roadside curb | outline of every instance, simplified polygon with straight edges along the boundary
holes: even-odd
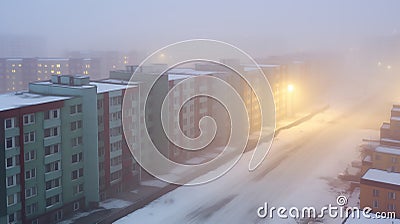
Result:
[[[311,119],[318,114],[323,112],[330,108],[329,104],[324,106],[310,113],[305,116],[298,119],[290,123],[276,129],[274,136],[277,136],[282,130],[289,129],[298,125],[302,123]]]

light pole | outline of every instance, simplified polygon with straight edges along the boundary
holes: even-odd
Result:
[[[293,116],[293,93],[295,89],[293,84],[288,84],[287,89],[287,105],[288,115],[289,117]]]

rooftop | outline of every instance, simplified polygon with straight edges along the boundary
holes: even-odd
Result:
[[[382,146],[380,146],[376,148],[375,151],[378,152],[389,154],[400,155],[400,148],[392,147]]]
[[[203,71],[197,70],[190,68],[173,68],[167,71],[168,75],[189,75],[193,76],[202,75],[209,75],[222,73],[224,72],[212,71]]]
[[[400,173],[391,172],[375,169],[369,169],[362,177],[361,179],[384,183],[389,184],[396,185],[400,186]]]
[[[0,94],[0,111],[4,111],[33,105],[42,104],[69,99],[72,97],[64,96],[56,96],[46,95],[36,94],[25,92],[18,92],[16,93],[12,93]]]
[[[120,84],[116,84],[101,82],[95,82],[93,81],[88,84],[92,85],[97,86],[97,93],[102,93],[114,91],[126,89],[127,88],[137,86],[135,85]]]

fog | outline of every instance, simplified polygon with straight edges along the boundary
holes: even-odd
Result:
[[[379,42],[382,38],[395,37],[400,33],[400,2],[395,0],[375,1],[358,0],[354,1],[319,1],[315,0],[297,1],[284,0],[280,1],[213,1],[209,0],[193,2],[171,1],[134,1],[122,0],[108,1],[90,0],[86,1],[72,0],[52,1],[48,0],[26,1],[2,0],[0,4],[0,37],[2,45],[7,45],[7,39],[25,38],[34,40],[35,49],[32,53],[27,49],[11,56],[56,56],[61,55],[66,51],[114,50],[121,51],[134,50],[146,55],[157,49],[173,42],[193,38],[207,38],[216,39],[233,44],[246,51],[254,57],[263,57],[271,55],[310,52],[321,52],[344,51],[367,45],[372,41]],[[4,46],[0,49],[1,57],[10,56],[5,54]]]

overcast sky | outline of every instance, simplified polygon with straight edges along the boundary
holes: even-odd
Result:
[[[0,34],[27,34],[46,38],[48,51],[52,54],[58,54],[64,50],[136,50],[149,52],[170,43],[191,38],[210,38],[229,42],[256,56],[265,54],[286,53],[316,50],[326,50],[351,47],[371,38],[394,35],[400,32],[400,0],[378,0],[374,1],[360,0],[355,1],[343,0],[328,1],[324,0],[313,0],[239,1],[152,1],[113,0],[108,1],[96,0],[36,0],[32,1],[12,0],[0,0]]]

